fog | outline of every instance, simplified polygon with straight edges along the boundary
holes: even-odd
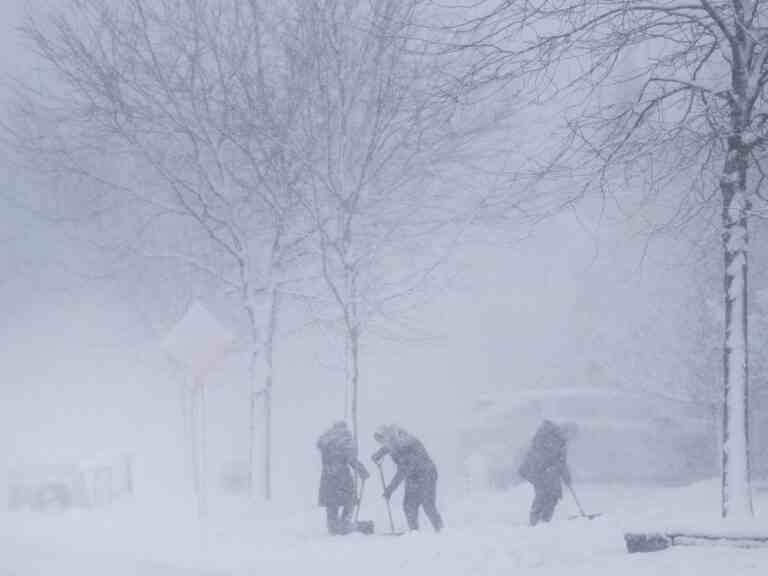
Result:
[[[97,238],[90,227],[58,216],[49,207],[74,201],[76,186],[61,184],[19,161],[10,137],[3,137],[0,206],[0,489],[9,506],[0,506],[0,557],[0,574],[59,573],[54,563],[38,563],[77,551],[71,570],[147,573],[147,565],[132,572],[133,560],[174,567],[175,573],[277,573],[295,557],[307,556],[290,574],[321,564],[319,574],[351,573],[339,559],[346,555],[391,571],[400,557],[407,570],[455,570],[457,574],[491,574],[515,564],[534,572],[556,557],[555,574],[575,558],[588,568],[591,556],[609,550],[613,564],[598,565],[598,573],[625,569],[616,559],[616,541],[629,520],[665,521],[682,510],[685,516],[706,499],[717,517],[720,436],[719,421],[721,376],[722,268],[718,237],[704,217],[689,227],[661,232],[646,219],[669,207],[656,205],[629,219],[618,202],[587,198],[534,222],[509,216],[470,228],[440,261],[428,287],[398,312],[370,324],[359,342],[358,455],[371,472],[360,514],[375,520],[377,534],[388,524],[376,469],[369,458],[380,446],[373,434],[382,425],[398,424],[423,442],[439,472],[438,502],[445,518],[447,542],[409,540],[397,551],[380,549],[323,548],[324,516],[317,504],[321,462],[317,439],[333,422],[350,418],[344,332],[327,321],[327,307],[311,319],[301,298],[286,306],[275,335],[272,402],[272,499],[262,501],[263,476],[256,472],[251,492],[238,485],[249,457],[249,404],[254,384],[250,367],[252,344],[238,298],[196,268],[104,249],[114,229]],[[641,440],[615,440],[628,450],[646,449],[628,469],[606,471],[592,462],[612,458],[600,452],[623,427],[589,432],[589,420],[633,423],[620,406],[598,403],[575,417],[583,428],[569,457],[581,503],[566,496],[553,521],[560,532],[526,532],[531,492],[517,474],[519,459],[542,419],[571,420],[571,404],[548,404],[547,393],[596,389],[641,403],[667,397],[683,404],[640,409]],[[167,336],[197,302],[234,338],[203,376],[204,430],[196,445],[202,452],[206,511],[198,507],[190,457],[190,430],[185,423],[184,392],[194,379],[169,357]],[[130,458],[130,490],[116,489],[100,506],[12,507],[12,488],[21,478],[55,478],[59,469],[96,463],[117,478],[117,460]],[[12,77],[35,77],[37,60],[17,30],[30,4],[17,0],[0,3],[5,98],[12,99]],[[761,337],[765,334],[764,309],[758,304],[753,313],[754,406],[752,467],[756,479],[768,470]],[[679,473],[665,454],[658,469],[674,468],[671,474],[637,473],[653,442],[674,444],[689,409],[708,422],[698,441],[680,460],[700,460]],[[763,294],[767,269],[761,242],[764,224],[758,220],[751,232],[754,249],[751,292]],[[159,227],[150,239],[156,243],[177,233],[183,246],[186,230]],[[487,398],[503,414],[499,424],[479,408]],[[262,458],[263,413],[256,416],[257,462]],[[495,542],[522,541],[527,552],[510,551]],[[398,257],[386,260],[385,272],[399,273]],[[396,523],[404,525],[398,499],[393,501]],[[727,555],[710,557],[717,562],[743,561]],[[763,553],[750,567],[768,566]],[[473,470],[473,454],[482,460],[481,471]],[[536,124],[514,121],[533,134]],[[36,11],[62,2],[34,3]],[[754,530],[765,531],[764,511]],[[581,504],[601,518],[587,519]],[[491,440],[478,430],[494,429]],[[551,544],[559,538],[579,544]]]
[[[677,259],[653,245],[647,255],[645,237],[632,238],[615,226],[594,233],[583,227],[575,216],[566,214],[544,225],[530,238],[466,246],[454,262],[461,276],[409,315],[407,334],[394,339],[372,336],[363,348],[361,453],[374,452],[372,432],[381,423],[396,422],[419,433],[453,473],[455,435],[478,397],[485,393],[519,388],[609,385],[593,379],[596,362],[627,379],[619,384],[663,388],[664,383],[645,382],[631,359],[615,358],[625,346],[657,345],[661,372],[679,370],[675,358],[664,353],[683,330],[684,317],[660,311],[657,296],[670,303],[683,298],[693,272],[686,267],[672,268]],[[109,281],[79,277],[64,264],[77,256],[64,234],[35,222],[34,216],[13,210],[4,212],[15,238],[6,257],[15,265],[2,287],[6,311],[2,332],[3,354],[2,451],[4,462],[64,461],[117,451],[134,452],[147,461],[147,482],[172,492],[182,476],[180,381],[164,354],[163,339],[192,301],[183,289],[170,310],[126,294]],[[318,463],[314,447],[315,436],[330,422],[343,416],[344,383],[338,348],[325,343],[323,333],[311,328],[278,339],[275,384],[275,498],[313,502]],[[208,377],[210,390],[209,457],[214,468],[245,457],[248,381],[245,367],[233,352]],[[656,325],[653,335],[637,337],[651,317]]]

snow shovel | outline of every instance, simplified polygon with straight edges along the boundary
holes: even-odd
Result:
[[[583,509],[571,485],[567,484],[568,488],[579,511],[579,515],[569,517],[569,519],[585,518],[591,520],[603,515],[600,513],[586,514]]]
[[[359,494],[357,500],[354,517],[354,524],[355,530],[367,535],[373,534],[374,530],[374,521],[359,521],[359,514],[365,486],[365,479],[361,478],[361,482]]]
[[[398,532],[395,530],[391,508],[389,499],[385,498],[390,526],[390,530],[389,534],[398,536],[402,534],[402,532]],[[382,486],[382,490],[386,490],[386,482],[382,466],[380,462],[375,462],[378,468]]]

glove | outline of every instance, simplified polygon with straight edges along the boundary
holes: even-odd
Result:
[[[390,500],[392,495],[392,491],[389,486],[384,490],[383,495],[383,496],[386,500]]]
[[[381,448],[373,454],[371,458],[376,465],[379,465],[382,460],[386,455],[389,452],[383,448]]]
[[[368,471],[364,469],[361,469],[358,473],[362,481],[366,481],[370,476],[370,473],[366,472]]]

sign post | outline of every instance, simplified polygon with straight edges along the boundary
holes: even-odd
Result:
[[[207,515],[206,428],[205,375],[225,353],[234,340],[232,335],[199,301],[195,301],[163,340],[162,347],[170,361],[181,368],[184,375],[182,386],[182,405],[186,446],[185,454],[191,473],[200,516]]]

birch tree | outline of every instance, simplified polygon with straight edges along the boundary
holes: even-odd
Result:
[[[141,205],[144,225],[158,231],[154,254],[185,264],[215,280],[223,291],[236,296],[251,344],[251,371],[249,461],[253,481],[259,400],[263,405],[263,488],[266,499],[271,497],[271,437],[273,374],[272,362],[282,289],[289,281],[288,270],[300,259],[308,232],[297,215],[298,197],[294,190],[301,171],[289,152],[280,145],[293,131],[301,97],[295,86],[285,82],[285,61],[272,38],[282,23],[255,0],[128,0],[117,2],[74,0],[25,26],[23,33],[54,81],[42,89],[28,85],[20,90],[18,146],[41,163],[45,158],[130,204]],[[194,242],[171,231],[178,225],[193,231]]]
[[[471,15],[452,29],[453,48],[472,51],[475,58],[461,88],[474,88],[508,82],[533,91],[539,101],[568,97],[562,116],[569,133],[550,168],[580,165],[581,176],[591,169],[587,185],[577,191],[575,197],[597,189],[607,201],[620,203],[627,198],[626,188],[643,190],[643,202],[657,199],[673,209],[673,218],[693,213],[701,207],[719,203],[722,242],[724,325],[722,364],[723,385],[722,516],[748,516],[752,514],[749,453],[748,290],[749,220],[764,179],[763,161],[768,127],[768,103],[765,90],[768,79],[768,3],[760,0],[651,0],[647,1],[493,0],[476,4]]]

